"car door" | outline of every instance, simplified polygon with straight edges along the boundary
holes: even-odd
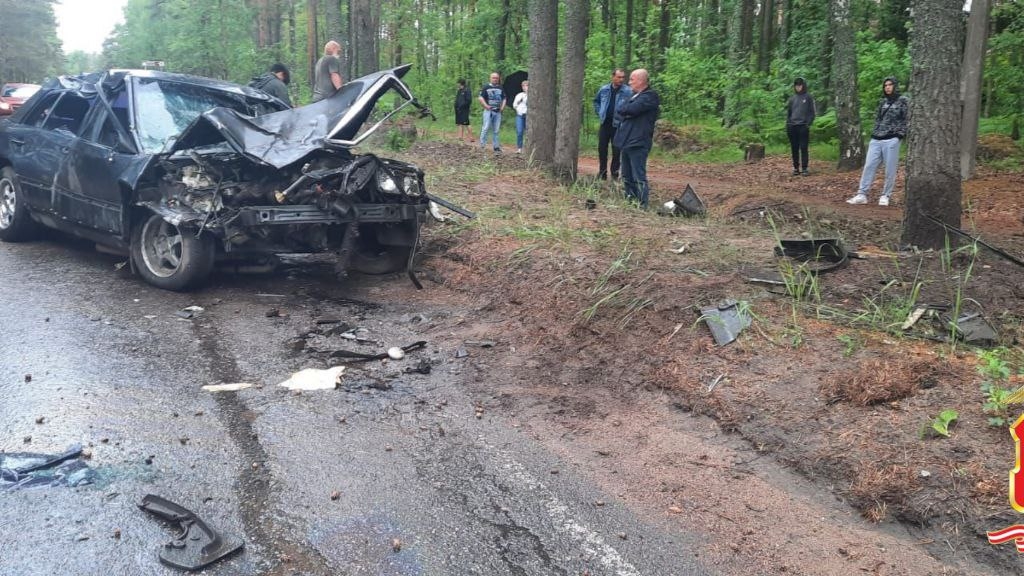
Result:
[[[6,131],[9,150],[9,159],[20,181],[25,201],[32,210],[47,212],[52,211],[52,188],[64,154],[62,150],[69,149],[73,136],[65,133],[59,134],[44,127],[52,109],[63,94],[55,91],[47,95],[22,117],[20,122],[12,123]]]
[[[125,131],[104,103],[97,98],[78,137],[71,146],[61,170],[62,176],[66,175],[65,185],[57,199],[59,211],[63,214],[76,214],[76,223],[102,232],[120,236],[126,233],[125,205],[126,200],[121,183],[121,176],[130,171],[138,160]]]

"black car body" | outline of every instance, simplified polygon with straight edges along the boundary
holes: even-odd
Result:
[[[295,110],[258,90],[205,78],[152,71],[113,71],[50,81],[11,118],[0,122],[0,240],[16,241],[28,238],[39,225],[59,229],[130,253],[133,268],[153,285],[172,290],[186,289],[204,281],[217,259],[290,252],[337,252],[340,267],[370,273],[399,271],[410,264],[429,202],[422,171],[413,165],[350,151],[386,120],[409,105],[422,109],[401,79],[409,66],[372,73],[344,85],[335,96]],[[363,124],[382,115],[373,127],[363,130]]]

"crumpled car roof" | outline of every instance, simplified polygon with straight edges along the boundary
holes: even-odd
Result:
[[[338,92],[331,97],[309,105],[255,117],[248,116],[228,108],[214,108],[201,114],[163,152],[168,153],[224,143],[253,161],[279,169],[302,160],[312,152],[327,145],[348,147],[356,144],[357,134],[379,98],[392,89],[411,102],[414,98],[400,79],[412,66],[408,64],[402,66],[373,73],[344,84]]]

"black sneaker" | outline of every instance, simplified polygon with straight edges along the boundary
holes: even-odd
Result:
[[[807,169],[805,169],[800,173],[804,176],[809,176],[809,173]]]
[[[799,176],[800,174],[800,170],[796,168],[794,168],[792,174],[794,176]]]

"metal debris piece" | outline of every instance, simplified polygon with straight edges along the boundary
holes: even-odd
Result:
[[[928,309],[928,306],[918,306],[910,312],[906,320],[901,326],[901,330],[908,330],[923,316]]]
[[[469,354],[465,347],[460,346],[456,349],[455,354],[455,358],[464,358],[469,356]]]
[[[213,393],[222,392],[235,392],[253,387],[251,383],[225,383],[221,384],[203,385],[202,390]]]
[[[751,321],[749,311],[735,300],[729,299],[721,302],[715,306],[701,309],[701,319],[708,326],[717,344],[723,346],[735,340],[741,331],[750,325]]]
[[[241,538],[230,534],[221,534],[210,527],[193,512],[173,502],[152,494],[147,494],[138,505],[139,509],[154,515],[168,523],[175,524],[180,532],[169,542],[162,547],[158,554],[160,562],[168,566],[188,571],[200,570],[243,548],[244,544]]]
[[[955,331],[957,338],[968,344],[987,347],[994,346],[998,343],[998,334],[989,322],[979,313],[973,313],[961,316],[954,324],[950,321],[950,325]]]
[[[775,248],[775,256],[783,256],[806,262],[822,263],[817,267],[811,267],[808,271],[814,274],[821,274],[837,270],[844,267],[848,264],[848,254],[843,245],[841,240],[837,238],[828,238],[820,239],[813,238],[809,239],[780,240],[780,245]]]

